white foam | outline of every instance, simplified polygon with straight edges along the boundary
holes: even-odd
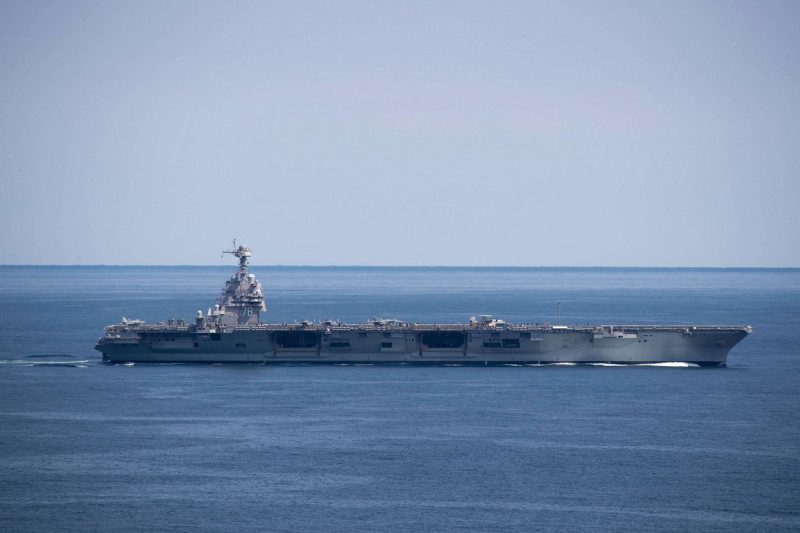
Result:
[[[642,363],[635,366],[647,366],[662,367],[685,368],[699,368],[699,365],[691,363],[683,362],[664,362],[660,363]]]
[[[586,366],[613,367],[655,367],[678,368],[696,368],[700,365],[684,362],[669,362],[647,363],[611,363],[598,362],[594,363],[585,363]]]

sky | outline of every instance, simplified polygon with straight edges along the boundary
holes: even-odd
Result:
[[[0,224],[0,264],[218,265],[234,238],[252,248],[254,265],[649,266],[726,267],[800,267],[800,2],[792,1],[373,1],[86,1],[0,0]]]

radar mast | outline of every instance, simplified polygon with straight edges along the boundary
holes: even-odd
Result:
[[[233,255],[239,259],[240,266],[239,273],[240,280],[244,278],[247,274],[248,258],[252,256],[250,249],[245,245],[236,246],[236,238],[233,241],[233,250],[223,250],[222,254],[228,253]]]

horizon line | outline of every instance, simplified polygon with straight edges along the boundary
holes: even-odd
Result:
[[[379,268],[406,269],[435,269],[439,268],[472,269],[623,269],[654,270],[766,270],[800,270],[800,266],[638,266],[602,265],[577,266],[573,265],[421,265],[380,265],[358,264],[342,265],[328,264],[324,265],[304,264],[273,264],[269,265],[249,265],[250,268]],[[112,267],[180,268],[237,267],[237,265],[199,264],[82,264],[77,263],[65,264],[48,263],[50,264],[0,264],[0,267]]]

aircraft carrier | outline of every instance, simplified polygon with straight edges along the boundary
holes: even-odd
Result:
[[[655,325],[606,325],[584,326],[511,324],[485,315],[463,324],[420,324],[378,319],[362,324],[347,324],[335,322],[280,324],[260,322],[260,313],[267,311],[262,286],[248,270],[249,247],[234,243],[234,249],[226,251],[239,259],[239,271],[228,280],[216,304],[205,315],[199,310],[193,324],[180,320],[147,324],[139,320],[122,319],[122,323],[108,326],[95,347],[107,363],[355,363],[472,364],[621,364],[688,363],[704,366],[726,366],[728,352],[752,330],[750,326]]]

